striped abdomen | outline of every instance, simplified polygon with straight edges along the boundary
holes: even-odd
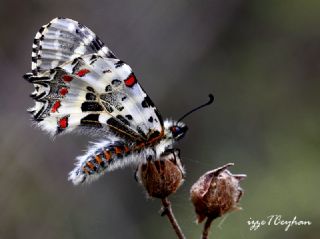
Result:
[[[69,174],[69,178],[75,185],[80,184],[86,182],[90,182],[95,180],[106,172],[111,171],[124,166],[141,162],[148,156],[154,153],[154,150],[144,144],[128,144],[120,139],[108,139],[92,146],[90,150],[84,155],[77,157],[77,161],[76,166]]]
[[[91,175],[96,173],[100,173],[105,170],[113,164],[118,160],[120,160],[127,156],[130,152],[130,151],[129,147],[121,142],[116,142],[104,148],[98,149],[96,153],[87,159],[83,166],[82,167],[81,171],[87,175]]]

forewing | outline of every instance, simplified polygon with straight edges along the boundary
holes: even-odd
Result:
[[[138,84],[137,80],[130,67],[123,62],[117,59],[101,57],[99,54],[90,54],[65,63],[39,76],[29,76],[29,81],[33,83],[36,89],[32,96],[36,101],[36,105],[30,110],[41,128],[54,135],[63,132],[70,132],[74,130],[81,129],[85,132],[95,133],[97,130],[111,132],[124,138],[127,137],[134,141],[146,141],[152,137],[159,135],[163,129],[163,123],[160,115],[151,100]]]

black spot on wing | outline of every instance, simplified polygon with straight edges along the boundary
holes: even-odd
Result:
[[[126,125],[130,126],[130,122],[121,115],[117,115],[116,118],[118,119]]]
[[[72,61],[72,65],[74,65],[72,69],[72,74],[75,74],[76,71],[79,70],[79,69],[81,65],[81,61],[82,61],[84,60],[80,57],[76,58],[73,62]],[[74,63],[75,61],[75,64],[73,64]]]
[[[76,58],[72,61],[71,65],[75,65],[78,61],[80,59]]]
[[[106,92],[108,92],[112,91],[112,89],[111,85],[107,85],[105,89]]]
[[[29,96],[35,100],[38,100],[45,96],[46,94],[46,92],[42,92],[42,93],[38,95],[34,95],[32,94]]]
[[[101,46],[105,45],[104,44],[97,36],[96,39],[97,44],[99,44]]]
[[[36,114],[35,116],[34,114],[34,120],[38,121],[42,121],[44,119],[42,118],[41,117],[41,116],[45,110],[46,106],[45,108],[45,103],[41,108]]]
[[[163,126],[163,121],[162,117],[157,109],[154,110],[154,111],[159,120],[161,126]]]
[[[99,121],[99,114],[90,114],[81,119],[80,124],[82,126],[91,126],[101,128],[102,126],[102,125]]]
[[[101,49],[104,45],[101,40],[97,37],[91,41],[90,46],[91,48],[97,52]]]
[[[90,59],[91,60],[97,59],[97,55],[95,54],[93,54]]]
[[[102,73],[110,73],[112,71],[109,69],[105,70],[103,70]]]
[[[94,64],[94,63],[98,58],[99,57],[95,54],[93,54],[90,59],[90,65]]]
[[[153,121],[153,117],[151,115],[148,120],[151,124]]]
[[[146,96],[142,102],[141,103],[142,107],[145,108],[154,107],[155,106],[149,96]]]
[[[39,39],[35,38],[33,42],[36,46],[39,42]],[[34,49],[36,49],[35,47]]]
[[[101,94],[100,96],[101,102],[106,109],[109,113],[111,113],[115,110],[111,107],[113,106],[116,107],[116,105],[114,105],[114,100],[113,102],[112,94],[110,93],[106,94]]]
[[[120,85],[121,85],[121,81],[117,79],[113,79],[115,80],[112,80],[111,84],[115,86],[116,87]]]
[[[93,88],[89,86],[86,88],[87,90],[94,93],[95,92]]]
[[[145,100],[144,99],[141,103],[142,107],[145,108],[149,107]]]
[[[114,118],[109,118],[106,123],[110,126],[110,129],[124,138],[128,138],[128,135],[132,140],[132,138],[136,140],[137,136],[138,137],[140,136],[135,133],[135,132],[131,130],[124,124],[120,121]]]
[[[125,108],[123,106],[119,105],[115,105],[115,106],[118,111],[121,111]]]
[[[87,93],[86,96],[86,100],[94,100],[92,101],[96,100],[96,95],[92,93]]]
[[[104,105],[106,109],[109,113],[111,113],[115,110],[112,108],[113,107],[108,104],[104,104]]]
[[[99,103],[95,102],[84,102],[83,104],[82,102],[81,109],[83,112],[92,111],[103,111],[103,108]]]
[[[125,101],[123,100],[127,99],[127,96],[125,96],[121,98],[121,101]]]
[[[151,140],[158,137],[160,134],[160,132],[159,131],[155,131],[153,132],[149,135],[148,140]]]
[[[124,63],[122,60],[120,60],[114,64],[115,66],[115,68],[119,68],[120,67],[125,64]]]
[[[45,27],[46,26],[42,26],[39,30],[40,35],[43,31],[44,31]],[[41,37],[42,37],[42,36],[41,35]],[[41,39],[41,38],[40,37],[40,39]]]
[[[41,77],[35,76],[28,74],[27,74],[23,77],[31,83],[45,82],[49,82],[50,78],[51,77],[44,77],[46,76]],[[46,84],[45,86],[47,86]]]
[[[132,120],[134,118],[130,115],[125,115],[125,116],[128,120]]]
[[[116,56],[109,50],[107,55],[105,55],[109,58],[117,59],[116,58]]]
[[[138,126],[137,128],[137,132],[145,138],[147,137],[143,130]]]

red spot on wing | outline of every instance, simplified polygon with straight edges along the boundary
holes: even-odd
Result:
[[[73,77],[69,75],[63,75],[62,77],[63,81],[68,82],[72,81],[73,79]]]
[[[76,74],[77,75],[80,77],[82,77],[86,75],[86,74],[90,72],[88,69],[83,69],[79,70]]]
[[[66,88],[61,88],[59,91],[60,95],[64,96],[65,95],[68,93],[68,89]]]
[[[58,99],[54,104],[52,108],[51,107],[51,112],[54,113],[56,112],[61,105],[61,103]]]
[[[126,80],[124,80],[126,86],[129,87],[133,87],[133,84],[134,86],[137,82],[137,80],[135,76],[133,75],[135,74],[131,74]]]
[[[59,127],[59,128],[64,129],[68,127],[68,117],[64,117],[60,119],[58,123]]]

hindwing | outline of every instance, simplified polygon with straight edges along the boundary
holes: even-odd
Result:
[[[32,48],[32,71],[35,76],[40,72],[52,69],[74,58],[89,54],[96,53],[101,56],[108,58],[115,58],[115,56],[91,30],[85,26],[73,20],[65,18],[55,18],[49,23],[41,27],[35,37]]]

